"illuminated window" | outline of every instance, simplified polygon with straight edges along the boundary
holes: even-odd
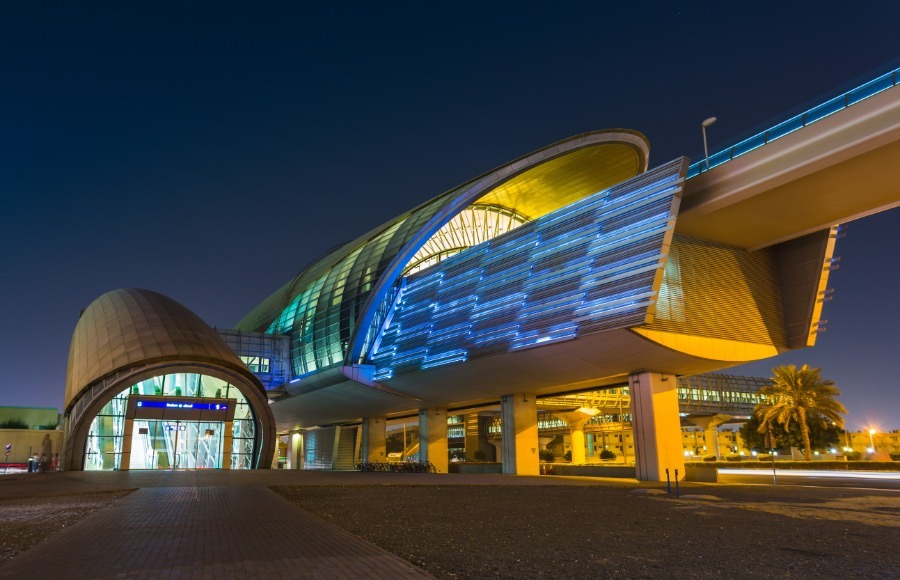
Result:
[[[240,356],[241,360],[246,364],[250,371],[256,374],[263,373],[269,373],[271,368],[269,358],[254,356]]]
[[[409,275],[424,269],[460,252],[512,230],[528,221],[526,217],[504,207],[494,205],[474,204],[458,214],[442,227],[423,245],[406,266],[404,275]]]

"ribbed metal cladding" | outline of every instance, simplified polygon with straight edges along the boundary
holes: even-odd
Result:
[[[782,303],[774,254],[772,250],[749,251],[677,235],[673,237],[654,321],[646,328],[692,335],[787,347],[783,326]]]
[[[377,368],[375,379],[384,380],[395,375],[486,356],[570,340],[584,334],[643,324],[655,298],[657,273],[665,261],[677,203],[680,198],[686,162],[681,158],[622,184],[590,196],[468,250],[408,278],[370,358]]]

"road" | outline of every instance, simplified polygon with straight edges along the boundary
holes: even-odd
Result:
[[[870,471],[835,471],[813,470],[775,470],[778,484],[791,485],[862,488],[900,491],[900,472]],[[765,484],[772,484],[773,474],[771,470],[754,469],[718,469],[718,478],[720,483]]]

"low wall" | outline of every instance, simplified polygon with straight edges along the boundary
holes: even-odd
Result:
[[[718,483],[718,469],[715,464],[708,464],[686,464],[685,469],[684,480],[692,482]],[[725,467],[720,462],[718,467]],[[733,466],[738,464],[732,463]]]
[[[448,466],[448,473],[471,474],[502,474],[502,463],[483,463],[461,462],[451,462]]]
[[[554,463],[545,464],[548,474],[568,476],[584,476],[597,477],[620,478],[636,478],[636,471],[634,466],[612,465],[578,465]]]
[[[49,437],[50,445],[50,455],[62,452],[63,430],[8,429],[0,429],[0,447],[4,448],[8,444],[12,445],[8,463],[27,463],[31,453],[41,456],[45,437]],[[0,466],[6,458],[4,454],[0,454]]]

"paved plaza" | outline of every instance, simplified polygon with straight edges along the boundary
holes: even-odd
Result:
[[[202,578],[282,577],[287,578],[428,578],[428,573],[390,553],[304,511],[270,490],[267,486],[476,485],[592,485],[597,481],[555,478],[413,474],[267,470],[247,471],[200,470],[196,471],[137,471],[22,473],[0,477],[0,498],[47,498],[134,489],[131,494],[0,566],[0,578],[47,577],[108,578],[146,578],[169,577]]]
[[[293,578],[425,578],[430,576],[404,560],[315,517],[289,503],[263,485],[252,485],[254,479],[268,479],[265,472],[250,473],[250,478],[223,472],[194,473],[118,473],[104,479],[103,474],[29,474],[14,481],[0,480],[0,489],[12,494],[51,494],[146,485],[118,502],[0,566],[0,577],[156,578],[161,577],[205,578],[248,577]],[[169,487],[165,484],[186,482],[190,483],[218,482],[222,484]],[[97,481],[91,486],[92,475]]]
[[[683,483],[681,499],[665,493],[665,484],[595,478],[261,470],[257,471],[208,471],[58,472],[0,476],[0,516],[22,513],[34,525],[41,509],[55,521],[61,522],[63,505],[93,498],[101,508],[58,525],[0,565],[0,578],[51,577],[82,578],[428,578],[616,577],[752,577],[893,578],[900,561],[894,549],[900,539],[897,491],[855,488]],[[2,519],[0,532],[18,534]]]

